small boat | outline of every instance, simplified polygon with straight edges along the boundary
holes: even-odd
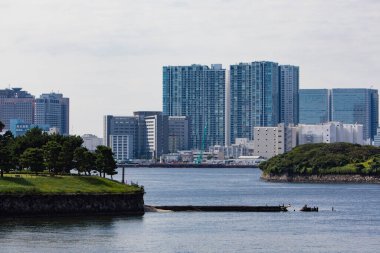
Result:
[[[309,207],[306,205],[304,205],[300,210],[300,211],[307,212],[318,212],[318,207]]]

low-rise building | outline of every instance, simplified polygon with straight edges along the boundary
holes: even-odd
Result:
[[[83,144],[81,145],[85,147],[90,151],[95,151],[98,145],[103,145],[103,139],[96,136],[92,134],[85,134],[80,137],[83,139]]]

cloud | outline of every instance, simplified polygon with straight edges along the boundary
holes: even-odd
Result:
[[[35,95],[52,90],[59,90],[70,97],[73,104],[71,122],[78,133],[91,132],[101,134],[102,114],[130,114],[133,110],[148,109],[161,110],[162,65],[171,65],[223,63],[226,68],[230,64],[257,60],[271,60],[286,64],[299,65],[301,70],[301,87],[329,87],[333,85],[341,87],[366,87],[372,84],[379,88],[380,27],[380,2],[367,0],[357,1],[338,0],[334,1],[309,1],[293,0],[271,1],[235,0],[163,0],[159,1],[99,0],[3,0],[0,5],[0,32],[2,36],[0,43],[0,85],[6,87],[11,83],[20,84]],[[87,108],[84,118],[82,108]]]

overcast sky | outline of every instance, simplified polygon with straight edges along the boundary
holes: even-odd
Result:
[[[92,133],[101,136],[103,114],[130,115],[137,110],[162,110],[162,65],[180,65],[221,63],[226,67],[234,63],[264,60],[300,66],[300,88],[360,87],[380,89],[380,1],[375,0],[339,1],[321,0],[317,1],[299,0],[256,1],[252,0],[132,0],[0,0],[0,88],[21,87],[36,96],[51,91],[60,92],[71,99],[70,130],[72,134]]]

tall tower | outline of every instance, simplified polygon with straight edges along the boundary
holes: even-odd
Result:
[[[9,89],[0,90],[0,121],[5,125],[5,129],[10,130],[10,120],[14,119],[20,120],[28,124],[34,124],[34,103],[35,97],[28,93],[29,92],[24,91],[20,88],[13,88]]]
[[[46,124],[51,126],[49,127],[55,127],[59,129],[59,133],[65,135],[69,135],[69,98],[65,98],[62,94],[56,93],[51,93],[47,94],[42,94],[39,98],[35,100],[35,111],[34,124],[41,125]]]
[[[299,89],[299,123],[304,124],[314,124],[325,123],[330,121],[330,104],[329,89]]]
[[[340,121],[347,124],[363,124],[363,135],[364,139],[373,139],[377,129],[378,123],[378,90],[370,89],[352,88],[342,89],[331,89],[331,119],[334,121]]]
[[[254,127],[265,126],[276,126],[280,120],[280,94],[278,64],[274,62],[260,61],[262,62],[242,63],[230,66],[230,140],[233,144],[236,138],[244,138],[253,139],[253,133]]]
[[[186,116],[189,118],[190,140],[189,139],[190,148],[201,148],[203,140],[207,147],[213,145],[224,145],[225,141],[225,69],[223,69],[221,64],[215,64],[210,67],[201,65],[181,66],[167,66],[163,67],[163,114],[170,116]],[[202,140],[203,133],[206,129],[206,139]]]
[[[280,93],[280,121],[286,125],[291,124],[298,124],[299,120],[299,66],[284,65],[280,65],[279,68]]]

